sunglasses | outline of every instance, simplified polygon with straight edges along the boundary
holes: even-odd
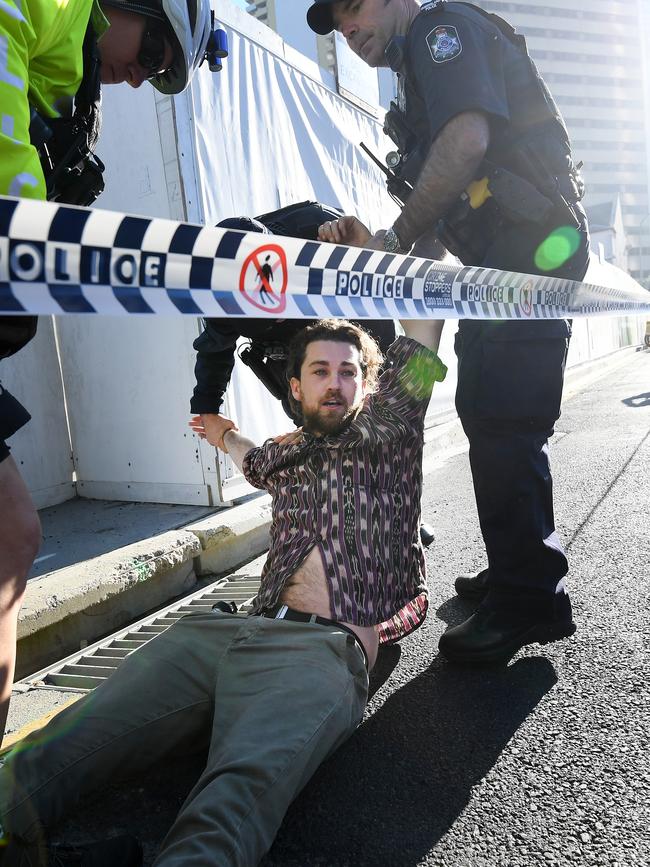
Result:
[[[148,21],[142,39],[140,49],[137,58],[139,65],[149,73],[148,77],[151,78],[167,71],[170,66],[164,67],[164,61],[167,51],[168,41],[164,27],[158,21]]]

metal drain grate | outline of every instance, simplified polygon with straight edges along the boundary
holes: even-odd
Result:
[[[214,604],[219,601],[235,601],[241,615],[246,616],[259,587],[260,579],[256,576],[234,576],[220,579],[207,587],[181,599],[114,634],[89,646],[57,663],[31,675],[14,685],[14,689],[55,688],[59,690],[90,691],[112,674],[126,657],[172,625],[185,614],[211,611]]]

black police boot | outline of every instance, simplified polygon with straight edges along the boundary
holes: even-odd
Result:
[[[421,543],[424,547],[428,548],[435,540],[434,529],[430,524],[424,523],[420,523],[420,537]]]
[[[224,613],[237,614],[238,608],[234,601],[220,600],[213,605],[211,610],[214,611],[218,610]]]
[[[458,576],[455,582],[455,589],[457,594],[463,598],[480,601],[487,596],[489,572],[488,567],[477,572],[462,574]]]
[[[439,650],[449,661],[465,664],[488,664],[507,663],[517,651],[526,645],[534,643],[544,644],[572,636],[576,630],[568,594],[562,593],[544,597],[531,597],[490,593],[471,617],[459,625],[448,629],[439,639]]]
[[[0,850],[0,867],[141,867],[143,860],[143,852],[138,840],[131,836],[119,836],[102,841],[76,846],[57,844],[46,846],[24,843],[14,839],[7,840]]]

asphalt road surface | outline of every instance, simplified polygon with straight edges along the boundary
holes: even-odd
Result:
[[[263,867],[528,867],[532,865],[596,865],[600,867],[648,867],[650,863],[650,719],[648,650],[650,607],[650,352],[639,352],[630,362],[566,403],[552,445],[558,529],[568,548],[571,569],[568,582],[578,629],[575,637],[557,644],[526,648],[505,668],[476,670],[453,667],[437,655],[437,642],[445,627],[467,617],[472,609],[453,595],[455,574],[484,564],[466,453],[456,456],[426,474],[422,514],[436,526],[437,539],[427,555],[432,601],[426,624],[400,646],[383,651],[372,679],[372,694],[364,722],[353,737],[321,769],[292,806]],[[127,830],[144,839],[147,866],[201,768],[201,757],[177,758],[130,785],[111,788],[86,805],[59,832],[66,839],[97,839]]]

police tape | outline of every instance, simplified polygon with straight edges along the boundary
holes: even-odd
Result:
[[[214,317],[320,318],[325,317],[431,319],[452,318],[528,320],[600,315],[629,315],[650,313],[650,293],[619,269],[604,269],[596,284],[470,267],[351,247],[200,226],[172,221],[30,200],[0,197],[0,314],[76,314],[177,314]]]

